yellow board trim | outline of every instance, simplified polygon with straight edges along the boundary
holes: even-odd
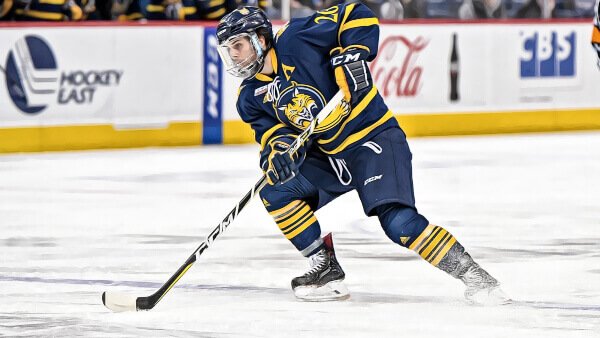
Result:
[[[202,138],[201,122],[175,122],[160,128],[116,129],[111,125],[50,126],[46,127],[26,127],[0,128],[0,153],[78,150],[110,148],[123,148],[157,146],[179,146],[200,145]]]

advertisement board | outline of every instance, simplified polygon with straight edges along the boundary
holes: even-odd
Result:
[[[197,129],[201,119],[203,98],[203,42],[202,27],[83,27],[75,29],[59,27],[0,29],[0,62],[5,70],[0,82],[0,130],[7,132],[7,128],[16,127],[26,128],[61,127],[63,133],[74,132],[68,126],[86,126],[86,135],[94,125],[99,130],[133,130],[162,129],[166,131],[172,123],[194,123]],[[119,136],[105,134],[109,146],[131,146],[131,140],[123,140],[123,144],[116,144]],[[11,147],[5,140],[0,145],[0,149],[7,149]],[[43,151],[45,140],[39,139],[38,144]],[[95,143],[100,146],[103,141],[101,137]],[[61,148],[59,143],[49,148]],[[201,143],[198,134],[196,144]],[[18,146],[18,139],[12,141]],[[77,143],[70,139],[69,144]]]

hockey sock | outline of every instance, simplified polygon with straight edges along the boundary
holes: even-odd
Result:
[[[459,263],[459,257],[463,256],[464,248],[456,240],[453,235],[440,226],[429,224],[423,231],[408,247],[410,249],[414,251],[431,264],[451,274]],[[443,260],[445,264],[441,264]]]
[[[305,202],[301,200],[296,200],[279,209],[275,210],[269,212],[284,235],[303,255],[307,257],[316,252],[322,247],[323,242],[320,236],[321,234],[320,226],[310,206]]]

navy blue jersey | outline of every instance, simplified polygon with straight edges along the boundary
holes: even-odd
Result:
[[[308,126],[313,117],[323,108],[328,100],[339,90],[330,61],[331,51],[353,47],[369,50],[368,62],[377,56],[379,33],[378,20],[367,7],[359,3],[336,6],[320,11],[309,17],[293,19],[276,33],[274,48],[270,50],[274,72],[272,76],[258,74],[253,78],[244,80],[240,87],[237,109],[243,121],[250,124],[255,133],[255,139],[263,147],[272,138],[286,134],[296,135]],[[385,129],[398,126],[397,122],[374,86],[362,96],[354,107],[347,105],[340,105],[316,130],[313,144],[324,154],[336,154],[359,145]]]

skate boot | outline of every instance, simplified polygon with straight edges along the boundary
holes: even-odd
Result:
[[[299,299],[307,301],[318,301],[341,300],[349,298],[349,293],[343,282],[345,275],[335,256],[333,246],[331,233],[323,237],[324,243],[323,248],[316,253],[309,257],[311,268],[304,275],[294,278],[291,283],[295,296]]]
[[[466,299],[473,304],[486,305],[499,305],[508,304],[510,301],[509,297],[503,292],[498,281],[471,259],[472,264],[471,264],[460,278],[465,284],[467,288],[464,293]]]
[[[507,304],[511,302],[510,298],[503,292],[498,281],[476,263],[468,253],[464,251],[464,247],[457,242],[452,247],[437,267],[460,280],[466,285],[464,296],[471,304],[486,305],[500,305]]]

